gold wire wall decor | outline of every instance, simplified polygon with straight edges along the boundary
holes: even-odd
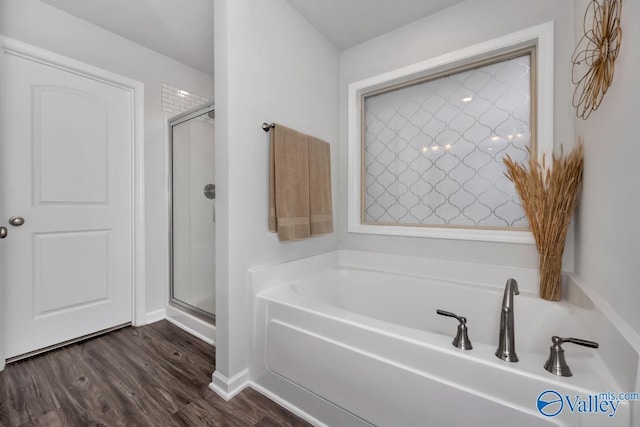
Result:
[[[622,0],[593,0],[588,4],[583,21],[583,29],[584,33],[577,45],[572,56],[572,80],[575,85],[573,97],[573,105],[576,109],[577,116],[586,120],[592,112],[598,108],[613,79],[615,62],[621,46],[622,32],[620,20]]]

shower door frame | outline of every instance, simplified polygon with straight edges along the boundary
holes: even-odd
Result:
[[[173,138],[173,127],[210,112],[215,112],[215,104],[209,104],[204,106],[200,106],[175,116],[168,120],[168,199],[169,259],[169,305],[186,310],[209,322],[216,324],[216,314],[208,312],[178,299],[174,297],[174,247],[173,242],[174,238],[173,233]],[[214,289],[215,292],[215,283],[213,283]]]

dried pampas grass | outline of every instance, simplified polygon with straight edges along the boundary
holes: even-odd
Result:
[[[539,262],[540,276],[540,297],[547,300],[559,301],[561,297],[561,263],[567,231],[577,202],[577,198],[581,187],[584,161],[582,141],[581,140],[568,156],[552,157],[551,166],[547,167],[544,156],[540,164],[529,151],[529,168],[515,162],[508,156],[503,160],[508,170],[505,174],[514,184],[520,197],[532,231],[540,258]]]

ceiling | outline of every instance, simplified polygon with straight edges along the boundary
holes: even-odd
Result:
[[[444,9],[464,0],[288,0],[289,3],[330,41],[341,50],[351,47],[405,25],[416,20]]]
[[[213,25],[213,0],[46,0],[40,0],[55,7],[137,43],[213,76],[213,42],[214,36]]]
[[[40,0],[48,4],[206,73],[213,76],[213,20],[214,0]],[[286,0],[338,49],[345,49],[458,3],[464,0]]]

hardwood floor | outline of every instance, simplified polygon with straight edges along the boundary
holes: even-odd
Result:
[[[195,338],[168,322],[162,321],[139,328],[130,327],[28,359],[10,364],[0,374],[0,426],[14,427],[31,426],[235,426],[310,426],[307,423],[253,390],[247,389],[227,403],[207,387],[215,367],[215,348]]]

